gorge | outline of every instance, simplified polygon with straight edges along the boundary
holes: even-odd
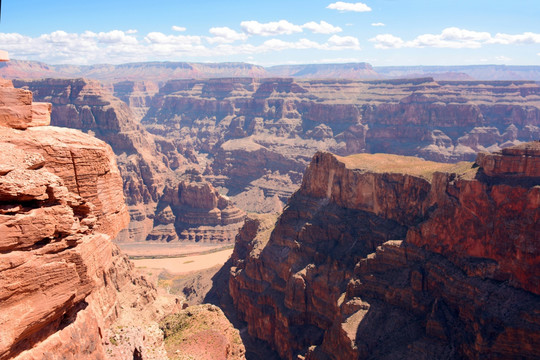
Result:
[[[533,81],[449,81],[430,78],[367,80],[232,77],[215,79],[179,79],[158,83],[128,79],[106,83],[85,79],[0,80],[0,281],[0,326],[0,359],[164,359],[189,350],[201,358],[254,358],[253,346],[266,344],[284,359],[486,359],[539,358],[540,343],[540,86]],[[112,241],[234,244],[233,256],[214,277],[206,300],[220,306],[239,329],[233,330],[217,306],[189,307],[178,298],[160,299],[157,291],[118,249]],[[175,344],[177,328],[196,330]],[[252,342],[244,350],[240,337]],[[279,71],[313,71],[288,68]]]
[[[129,232],[119,235],[121,241],[136,241],[179,238],[179,233],[169,226],[168,236],[155,236],[166,226],[154,216],[159,206],[166,208],[172,202],[169,189],[176,188],[185,171],[201,176],[237,207],[245,211],[264,213],[279,212],[288,199],[300,184],[303,172],[314,154],[321,150],[343,155],[380,152],[422,157],[428,160],[451,162],[474,159],[478,151],[492,151],[540,138],[540,88],[536,82],[526,81],[436,81],[431,78],[363,81],[357,80],[298,80],[290,78],[223,78],[204,80],[170,80],[160,87],[150,82],[124,81],[105,85],[93,80],[53,80],[15,81],[16,86],[32,90],[37,100],[53,102],[52,123],[91,132],[111,145],[115,151],[124,182],[124,189],[131,217]],[[193,224],[191,233],[198,233],[202,224]],[[216,241],[230,242],[232,238],[225,236]]]

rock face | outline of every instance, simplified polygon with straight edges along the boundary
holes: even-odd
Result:
[[[229,286],[238,314],[247,322],[250,335],[268,342],[285,359],[443,358],[498,359],[535,358],[540,356],[540,301],[538,223],[540,216],[540,179],[538,169],[540,142],[533,142],[492,154],[479,154],[476,163],[441,164],[403,156],[363,154],[343,157],[321,152],[315,155],[304,177],[300,190],[296,192],[273,228],[256,219],[248,220],[240,232],[233,256]]]
[[[133,284],[137,284],[138,300],[131,306],[144,306],[155,298],[155,289],[143,280],[131,275],[132,266],[111,241],[127,224],[129,219],[122,192],[122,181],[111,148],[103,142],[76,130],[36,125],[44,123],[50,104],[40,107],[40,113],[30,111],[22,126],[4,127],[0,133],[0,240],[0,327],[0,359],[77,359],[82,357],[90,359],[106,359],[102,343],[102,332],[118,315],[119,291]],[[24,95],[14,106],[24,107],[31,103],[32,93],[4,85],[3,90]],[[0,102],[7,103],[0,95]]]
[[[264,196],[259,203],[276,195],[284,202],[300,184],[301,174],[316,151],[323,150],[343,155],[361,152],[376,153],[380,152],[419,156],[433,161],[452,162],[474,159],[478,151],[492,151],[536,139],[540,136],[540,89],[536,83],[521,81],[495,82],[435,81],[431,78],[373,81],[345,80],[297,80],[290,78],[173,80],[165,84],[155,96],[142,123],[150,133],[181,140],[182,146],[192,148],[195,153],[209,155],[204,175],[216,186],[223,186],[228,189],[232,200],[241,205],[244,194],[254,189],[264,191]]]
[[[110,144],[114,151],[123,180],[123,186],[131,219],[128,232],[121,233],[119,238],[127,241],[144,240],[152,229],[153,218],[159,198],[162,196],[166,180],[175,177],[174,171],[182,167],[186,161],[179,148],[171,141],[155,137],[144,130],[136,121],[136,117],[125,103],[113,96],[96,81],[81,79],[71,80],[48,79],[37,81],[15,81],[15,85],[29,89],[34,93],[33,97],[53,103],[52,125],[74,128],[90,133]],[[133,85],[131,89],[137,88]]]
[[[362,81],[358,80],[299,80],[291,78],[233,78],[171,80],[162,85],[157,93],[154,84],[148,81],[127,81],[104,86],[130,104],[132,111],[121,101],[94,81],[74,80],[16,81],[15,85],[34,90],[37,100],[53,102],[52,123],[91,131],[113,146],[124,181],[124,189],[132,220],[129,234],[120,236],[125,240],[145,240],[150,233],[166,232],[162,237],[180,238],[169,224],[166,230],[154,214],[163,210],[157,206],[165,194],[165,184],[176,184],[186,171],[195,170],[243,211],[260,212],[278,212],[301,183],[301,175],[316,151],[329,151],[343,156],[355,153],[391,153],[419,157],[440,162],[472,161],[479,151],[494,151],[540,138],[540,87],[535,82],[519,81],[435,81],[431,78]]]
[[[233,205],[212,186],[200,176],[193,176],[185,175],[177,185],[166,188],[159,204],[152,232],[148,235],[148,240],[169,241],[177,240],[199,242],[232,242],[243,223],[245,213]]]

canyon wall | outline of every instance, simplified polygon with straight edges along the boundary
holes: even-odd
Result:
[[[198,63],[176,62],[148,62],[121,64],[115,65],[109,64],[87,65],[60,64],[54,65],[35,61],[19,60],[15,59],[8,63],[0,63],[0,76],[15,79],[68,78],[84,77],[111,83],[121,81],[155,81],[161,84],[171,79],[199,79],[233,77],[257,78],[272,77],[291,77],[307,79],[377,79],[398,78],[433,77],[438,80],[540,80],[540,66],[484,65],[442,66],[373,66],[365,62],[289,65],[280,65],[268,67],[245,63]]]
[[[226,187],[232,200],[245,209],[255,211],[245,199],[249,197],[258,199],[258,203],[268,202],[275,195],[284,203],[300,183],[301,174],[316,151],[329,151],[341,155],[363,152],[374,153],[381,152],[422,157],[429,160],[452,162],[474,159],[478,151],[495,150],[540,138],[540,87],[534,82],[515,81],[501,82],[437,82],[430,78],[372,81],[344,80],[297,80],[290,78],[271,78],[265,79],[232,78],[203,80],[171,80],[154,96],[142,123],[149,132],[165,137],[178,139],[183,146],[190,147],[197,153],[208,155],[204,176],[216,186]]]
[[[141,308],[154,300],[156,290],[144,280],[132,274],[133,266],[111,241],[128,224],[129,218],[122,191],[122,180],[111,148],[102,141],[76,130],[49,126],[50,104],[37,104],[32,102],[32,92],[13,88],[11,81],[2,80],[0,86],[0,231],[2,235],[0,247],[0,327],[0,359],[103,359],[108,358],[102,345],[104,331],[119,315],[122,291],[129,291],[138,299],[124,308]]]
[[[493,151],[540,138],[540,88],[537,83],[525,81],[435,81],[431,78],[362,81],[358,80],[298,80],[291,78],[234,78],[170,80],[159,87],[151,81],[126,81],[102,86],[94,80],[60,80],[16,81],[15,85],[35,91],[36,100],[53,102],[52,124],[93,132],[98,137],[110,143],[115,152],[124,181],[124,190],[132,219],[129,232],[120,236],[123,241],[180,239],[179,232],[153,215],[166,207],[158,207],[178,184],[184,172],[199,174],[237,207],[245,211],[264,213],[279,212],[301,182],[303,172],[316,151],[329,151],[342,156],[357,153],[389,153],[421,157],[430,160],[446,162],[473,161],[478,151]],[[303,70],[284,67],[283,71]]]
[[[271,224],[258,218],[249,218],[239,234],[233,255],[229,283],[230,292],[239,316],[246,321],[250,335],[268,342],[285,359],[376,359],[488,358],[507,359],[539,357],[540,333],[540,277],[539,225],[540,215],[540,142],[536,141],[507,149],[495,154],[479,154],[475,163],[464,162],[453,165],[426,161],[416,158],[383,154],[361,154],[342,157],[324,152],[317,152],[306,172],[302,184],[276,222]]]
[[[147,110],[144,106],[155,89],[152,83],[126,82],[115,84],[112,88],[103,86],[96,81],[81,79],[70,80],[58,79],[47,79],[34,81],[14,81],[15,85],[32,91],[35,98],[52,103],[51,123],[57,126],[75,128],[92,134],[110,144],[114,151],[123,180],[123,186],[131,219],[128,230],[121,233],[117,239],[121,241],[140,241],[148,239],[159,241],[170,241],[179,239],[193,241],[231,242],[235,235],[233,222],[237,228],[242,224],[243,216],[232,216],[228,228],[218,232],[222,236],[211,236],[214,231],[204,220],[202,214],[200,223],[192,219],[191,226],[185,226],[177,231],[160,213],[171,203],[179,201],[177,192],[169,190],[178,186],[180,177],[188,170],[203,171],[196,155],[190,146],[186,146],[173,137],[166,137],[150,134],[137,121]],[[134,111],[118,98],[112,95],[111,91],[115,92],[131,105]],[[181,234],[186,231],[194,236]]]

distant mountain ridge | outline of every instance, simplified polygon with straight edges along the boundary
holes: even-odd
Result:
[[[353,63],[341,63],[290,65],[282,65],[267,67],[253,64],[236,62],[214,63],[168,62],[143,62],[114,65],[110,64],[86,65],[53,65],[35,61],[13,60],[8,63],[0,63],[0,77],[11,79],[68,78],[77,78],[81,77],[108,82],[147,80],[158,82],[164,82],[173,79],[193,79],[243,77],[257,78],[278,77],[287,77],[309,79],[378,79],[432,77],[436,80],[525,80],[540,81],[540,66],[535,65],[525,66],[495,65],[437,66],[391,66],[375,67],[365,62]]]

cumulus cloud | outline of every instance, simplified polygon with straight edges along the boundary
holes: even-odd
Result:
[[[211,43],[230,43],[236,41],[242,41],[247,40],[248,36],[244,33],[239,33],[234,30],[227,27],[213,27],[208,31],[215,37],[208,37],[207,40]]]
[[[399,48],[405,46],[405,41],[400,38],[395,36],[391,34],[380,34],[368,40],[375,43],[375,47],[380,49]]]
[[[101,42],[113,44],[117,43],[130,44],[137,44],[137,40],[134,36],[126,34],[122,31],[118,30],[114,30],[107,32],[101,32],[95,35],[96,39]]]
[[[130,29],[125,32],[127,34],[135,34],[139,31],[135,29]]]
[[[154,44],[201,44],[201,36],[175,35],[167,35],[160,32],[150,32],[145,36],[144,40],[149,43]]]
[[[372,10],[369,6],[365,4],[360,2],[355,3],[351,3],[339,1],[338,2],[332,3],[327,6],[327,8],[344,12],[346,11],[359,12],[368,12]]]
[[[339,26],[334,26],[324,21],[321,21],[318,23],[312,21],[303,25],[302,27],[311,31],[314,33],[326,34],[330,34],[337,33],[342,31],[342,28],[338,27]]]
[[[515,35],[504,34],[498,33],[496,34],[491,41],[492,43],[508,45],[509,44],[540,44],[540,34],[528,32],[524,32],[526,33]]]
[[[398,37],[391,34],[380,34],[368,40],[374,42],[376,48],[384,49],[395,48],[422,48],[426,47],[445,48],[479,48],[487,44],[501,44],[505,45],[514,44],[535,44],[540,43],[540,34],[527,32],[522,34],[513,35],[497,33],[494,37],[488,32],[481,32],[462,29],[455,27],[446,28],[439,34],[423,34],[418,36],[412,40],[406,41]]]
[[[178,32],[182,32],[186,31],[186,28],[184,27],[174,25],[170,28],[173,30]]]
[[[385,24],[381,22],[375,22],[377,23],[372,23],[371,26],[377,27],[381,27],[385,26]]]
[[[293,24],[285,20],[281,20],[276,22],[260,23],[257,21],[243,21],[240,25],[242,29],[245,33],[250,35],[271,36],[287,34],[288,35],[290,34],[302,32],[302,27],[298,25]]]
[[[360,49],[359,42],[360,41],[356,38],[351,36],[344,36],[332,35],[334,36],[330,37],[327,43],[330,47],[334,48],[345,49]]]
[[[175,34],[166,34],[159,32],[151,32],[145,35],[135,35],[127,31],[115,30],[99,33],[88,31],[81,33],[70,33],[63,31],[56,31],[36,37],[30,37],[16,33],[0,33],[0,41],[2,48],[10,53],[11,58],[26,60],[37,60],[55,64],[65,63],[70,64],[121,63],[129,62],[158,60],[165,61],[174,61],[205,57],[214,57],[236,55],[247,55],[273,52],[311,49],[323,51],[350,50],[360,50],[359,41],[356,37],[332,35],[324,42],[319,42],[304,38],[294,41],[285,41],[281,39],[271,38],[259,44],[253,44],[245,42],[233,44],[234,40],[245,40],[249,35],[226,28],[213,28],[209,31],[215,37],[194,36]]]

